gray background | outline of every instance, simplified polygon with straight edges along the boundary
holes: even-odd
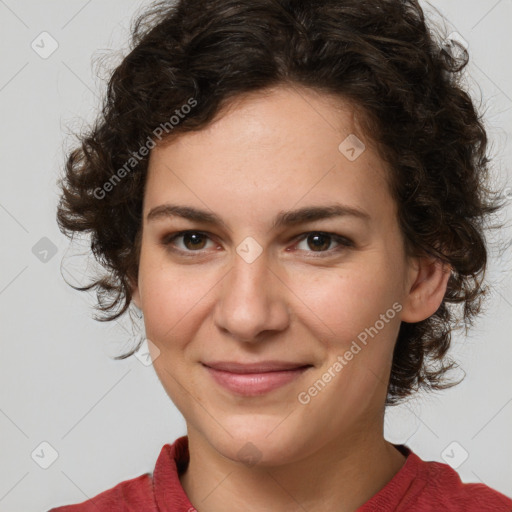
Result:
[[[58,194],[55,182],[64,162],[64,151],[75,143],[70,133],[81,129],[83,120],[92,122],[103,90],[101,78],[119,62],[126,47],[130,19],[149,2],[138,0],[55,0],[51,2],[0,0],[0,177],[0,215],[1,237],[0,305],[1,324],[0,373],[0,511],[31,512],[85,500],[123,481],[151,471],[162,446],[186,433],[183,418],[166,395],[152,369],[135,357],[119,362],[107,357],[121,353],[135,343],[129,318],[108,325],[92,320],[93,295],[74,291],[64,281],[60,269],[70,282],[83,283],[86,259],[59,231],[54,217]],[[512,348],[511,339],[512,321],[511,230],[507,228],[492,240],[502,240],[507,251],[493,254],[488,276],[494,288],[487,310],[468,335],[457,334],[452,352],[467,373],[466,381],[449,391],[421,397],[388,412],[385,435],[391,442],[405,442],[424,459],[452,463],[465,482],[483,482],[512,497],[512,388],[511,384]],[[512,169],[511,164],[512,94],[510,21],[512,17],[512,0],[438,0],[432,3],[440,10],[450,31],[457,31],[468,42],[471,59],[466,81],[477,101],[482,101],[495,159],[495,176],[511,187],[507,191],[507,222],[512,209]],[[57,51],[43,59],[40,54],[51,49],[52,39],[39,35],[46,30],[58,44]]]

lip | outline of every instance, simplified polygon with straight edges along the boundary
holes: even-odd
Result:
[[[233,393],[245,396],[256,396],[264,394],[281,387],[295,380],[308,370],[313,365],[307,364],[273,361],[263,361],[265,362],[245,364],[232,362],[227,362],[203,363],[203,365],[218,384]]]
[[[217,370],[226,371],[232,373],[242,374],[253,373],[261,373],[274,371],[289,370],[300,368],[306,366],[312,366],[308,363],[300,362],[292,362],[273,360],[267,360],[254,363],[242,363],[231,361],[223,361],[203,362],[202,364],[206,366]]]

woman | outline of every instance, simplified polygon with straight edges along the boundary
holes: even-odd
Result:
[[[455,323],[478,314],[487,255],[483,222],[499,208],[487,187],[486,133],[470,98],[457,81],[468,59],[435,39],[416,1],[382,0],[257,1],[184,0],[156,4],[134,25],[133,50],[112,74],[101,118],[68,159],[57,218],[63,232],[91,231],[94,251],[109,272],[97,279],[101,308],[112,321],[134,304],[142,311],[151,359],[162,385],[186,421],[188,434],[163,447],[153,472],[125,481],[82,504],[52,509],[58,511],[118,510],[223,512],[238,511],[512,511],[512,500],[483,484],[464,484],[449,465],[422,460],[406,446],[389,444],[383,436],[384,410],[420,389],[441,389],[455,384],[446,377],[453,364],[446,356]],[[465,304],[459,313],[450,306]]]

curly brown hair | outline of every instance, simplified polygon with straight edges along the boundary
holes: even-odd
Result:
[[[431,255],[449,264],[452,270],[443,302],[432,317],[417,323],[402,322],[395,347],[386,404],[393,405],[420,388],[442,389],[459,383],[447,382],[446,372],[457,365],[447,356],[453,330],[462,319],[467,327],[481,310],[481,300],[486,290],[482,285],[488,257],[484,231],[488,216],[503,206],[489,187],[487,137],[481,116],[461,84],[461,73],[469,59],[464,45],[443,46],[443,37],[426,24],[424,13],[417,0],[181,0],[155,2],[133,21],[130,51],[110,76],[101,114],[67,159],[64,176],[58,181],[62,193],[56,216],[60,230],[68,236],[75,232],[90,232],[92,252],[105,271],[86,287],[73,287],[81,291],[97,288],[97,309],[106,314],[98,321],[112,321],[127,311],[131,301],[131,282],[137,282],[142,226],[142,203],[150,148],[184,132],[203,129],[223,107],[239,95],[280,85],[300,86],[348,100],[364,113],[363,127],[391,168],[390,185],[409,256]],[[126,358],[140,348],[143,338],[134,349],[116,359]]]

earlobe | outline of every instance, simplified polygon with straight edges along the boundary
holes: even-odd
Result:
[[[411,268],[412,274],[415,278],[410,286],[407,294],[401,316],[401,320],[410,323],[415,323],[427,319],[435,313],[441,304],[445,295],[449,278],[451,274],[452,268],[449,264],[443,262],[437,258],[429,257],[423,257],[415,260],[416,262],[415,266]]]
[[[138,285],[134,284],[132,280],[130,280],[131,287],[132,301],[138,309],[142,310],[141,305],[139,289]]]

